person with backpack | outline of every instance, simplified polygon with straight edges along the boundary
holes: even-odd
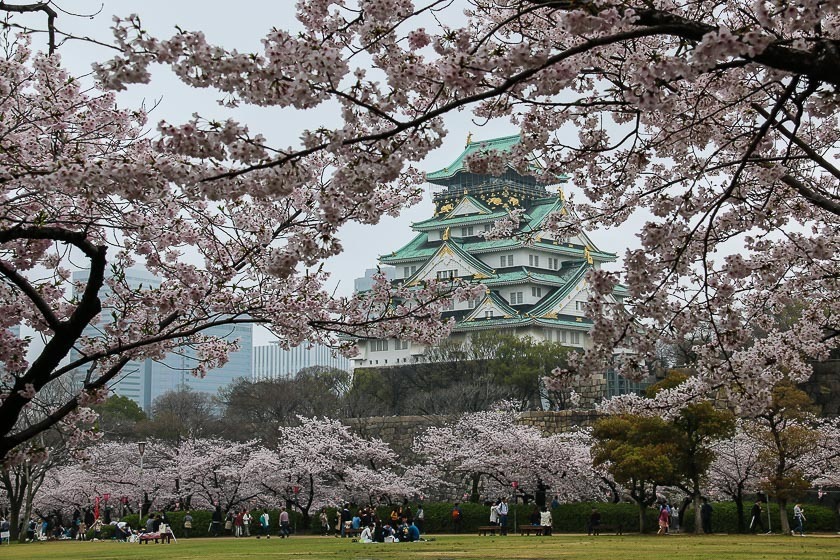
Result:
[[[499,522],[501,529],[500,531],[501,535],[506,536],[507,534],[507,523],[508,517],[509,507],[507,503],[507,498],[503,497],[497,508],[499,516]]]
[[[455,503],[451,513],[453,532],[458,535],[461,531],[462,517],[462,511],[459,505],[459,503]]]
[[[192,529],[193,519],[191,515],[189,510],[187,510],[183,519],[183,529],[185,538],[189,538]]]

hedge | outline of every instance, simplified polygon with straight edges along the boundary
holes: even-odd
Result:
[[[581,533],[586,531],[588,520],[593,508],[597,508],[601,514],[602,525],[622,525],[625,532],[637,532],[639,523],[637,505],[629,503],[581,503],[563,504],[551,510],[554,530],[560,533]],[[453,529],[451,513],[455,504],[451,503],[424,503],[425,519],[424,533],[450,533]],[[809,504],[805,507],[807,519],[805,526],[807,532],[835,532],[838,522],[837,517],[831,508]],[[737,533],[736,506],[731,502],[713,502],[712,526],[713,532]],[[483,504],[469,503],[459,503],[462,512],[461,533],[476,533],[477,527],[489,524],[489,507]],[[192,510],[193,524],[191,535],[195,537],[207,536],[213,512],[205,510]],[[508,525],[513,532],[515,517],[518,524],[527,524],[534,505],[510,505]],[[166,512],[176,537],[184,538],[183,522],[184,512]],[[694,520],[693,507],[689,507],[680,521],[680,531],[693,532]],[[646,513],[646,526],[649,531],[656,531],[658,513],[655,508],[647,508]],[[319,518],[320,510],[311,511],[311,525],[307,533],[319,534],[321,530]],[[290,514],[291,525],[300,533],[304,533],[302,514],[293,510]],[[271,532],[276,535],[278,531],[279,510],[269,510]],[[263,510],[253,510],[252,514],[251,535],[259,534],[259,518]],[[773,531],[779,532],[778,505],[770,504]],[[327,508],[331,531],[335,529],[338,510],[334,508]],[[387,520],[391,511],[391,506],[379,506],[376,511],[380,519]],[[132,527],[137,527],[137,515],[130,515],[123,518]],[[745,503],[745,518],[749,513],[751,503]],[[412,512],[416,514],[416,504],[411,503]],[[789,518],[792,522],[792,504],[789,508]],[[763,522],[767,524],[765,508]],[[749,519],[745,519],[745,525],[749,523]]]

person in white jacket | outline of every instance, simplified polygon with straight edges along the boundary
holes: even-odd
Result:
[[[499,522],[498,505],[501,502],[497,502],[490,506],[490,510],[489,525],[498,525]]]
[[[369,543],[373,542],[373,526],[366,526],[362,531],[359,538],[360,542],[365,543]]]

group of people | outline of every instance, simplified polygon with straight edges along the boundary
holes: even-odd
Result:
[[[367,543],[380,542],[410,542],[420,540],[425,518],[425,513],[421,504],[417,504],[415,514],[406,501],[401,505],[394,506],[386,519],[380,519],[374,507],[363,507],[355,511],[351,511],[349,503],[345,503],[339,511],[336,520],[336,536],[344,538],[358,535],[359,542]],[[325,507],[320,513],[319,517],[323,535],[328,535],[332,533],[332,527]]]
[[[658,524],[658,528],[657,535],[666,535],[675,532],[679,532],[679,508],[666,501],[659,501],[657,505],[659,512],[657,520]],[[711,532],[710,524],[707,532]],[[707,525],[704,522],[704,531]],[[711,506],[709,506],[709,514],[711,510]],[[701,514],[704,512],[701,507]]]

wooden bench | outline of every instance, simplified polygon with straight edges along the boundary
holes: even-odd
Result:
[[[502,527],[498,525],[491,525],[487,526],[478,526],[478,536],[486,536],[490,533],[495,535],[497,531],[501,532]]]
[[[139,544],[148,544],[149,541],[154,540],[155,544],[161,543],[165,543],[169,544],[173,538],[173,534],[170,532],[166,532],[164,533],[144,533],[139,535],[138,540]]]
[[[362,527],[356,529],[350,528],[345,529],[345,536],[348,537],[354,537],[352,536],[358,537],[362,533],[363,529]]]
[[[544,533],[545,527],[541,526],[529,525],[519,525],[519,532],[521,536],[529,535],[533,535],[542,536]]]
[[[623,524],[601,524],[590,528],[590,534],[595,535],[600,535],[601,532],[613,532],[617,535],[623,535]]]

